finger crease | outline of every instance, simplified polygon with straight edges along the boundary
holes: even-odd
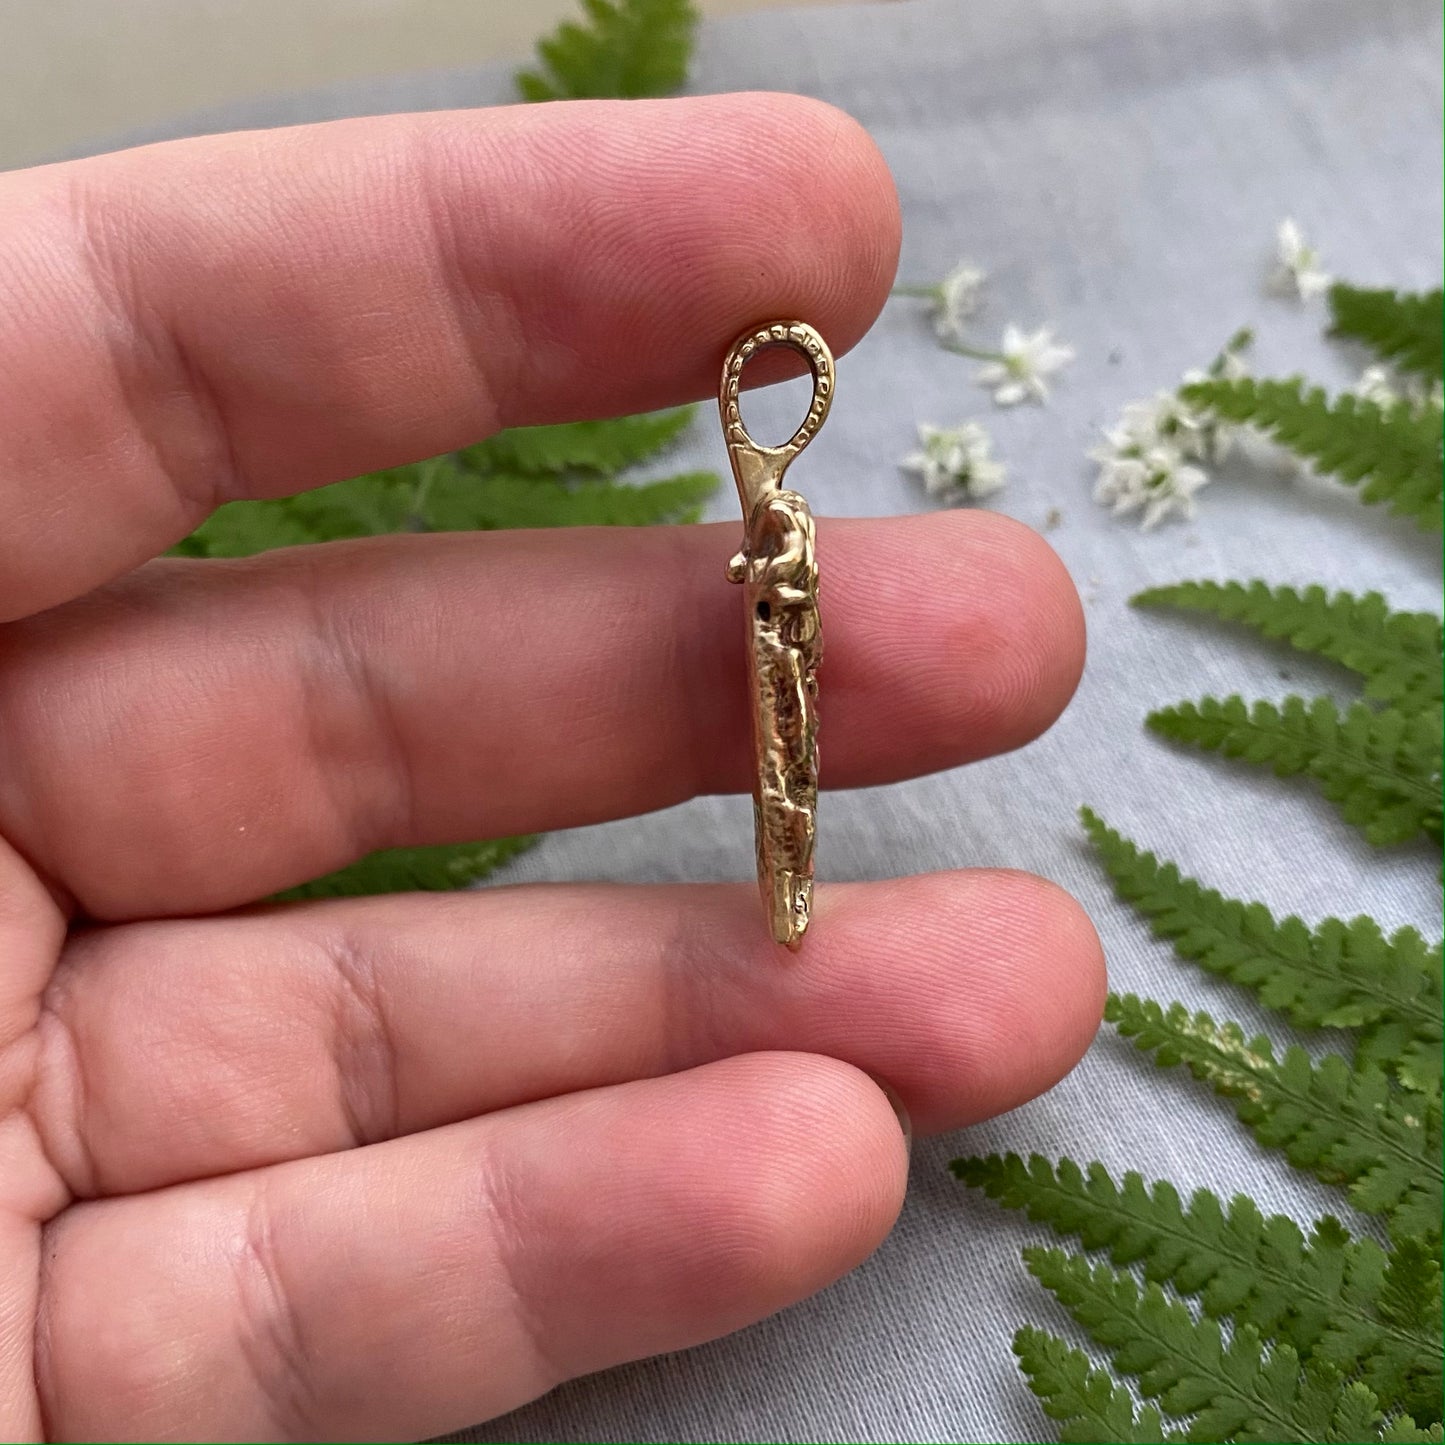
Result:
[[[89,1146],[90,1086],[82,1047],[64,1011],[63,1000],[54,998],[54,981],[41,997],[41,1011],[36,1027],[40,1046],[35,1076],[36,1083],[29,1100],[30,1117],[45,1156],[72,1195],[78,1199],[98,1198],[102,1189],[97,1162]],[[69,1105],[58,1113],[40,1107],[41,1085],[54,1077],[61,1082],[57,1092]],[[47,1098],[52,1090],[45,1088]]]
[[[490,1167],[485,1169],[484,1188],[487,1209],[493,1224],[491,1232],[499,1285],[507,1294],[522,1341],[536,1363],[539,1376],[538,1395],[576,1373],[553,1355],[546,1343],[547,1331],[520,1278],[516,1259],[526,1251],[520,1241],[525,1232],[524,1208],[519,1202],[520,1194],[500,1170]]]
[[[88,282],[111,323],[104,327],[105,351],[136,438],[142,443],[193,526],[222,502],[249,494],[218,392],[203,364],[175,326],[148,307],[141,287],[130,287],[113,255],[125,256],[127,237],[115,242],[107,235],[108,217],[90,205],[79,187],[73,206],[80,255]],[[193,426],[178,426],[175,419],[156,416],[170,400],[179,396],[190,410]]]
[[[359,853],[368,852],[395,839],[416,837],[418,806],[415,777],[391,693],[369,664],[365,648],[357,645],[347,624],[339,625],[335,612],[324,603],[325,580],[320,569],[308,578],[307,594],[316,632],[324,641],[323,655],[338,663],[355,705],[347,710],[362,717],[364,735],[376,751],[385,785],[377,793],[367,789],[359,796],[341,789],[344,781],[360,774],[334,766],[334,751],[321,734],[313,740],[312,749],[318,761],[318,774],[332,787],[336,810]],[[308,716],[318,720],[335,715],[336,701],[330,694],[329,676],[317,681],[314,671],[307,680],[308,691],[317,694],[317,705],[308,709]]]
[[[238,1342],[241,1354],[281,1438],[304,1441],[321,1438],[316,1424],[319,1414],[314,1388],[314,1359],[280,1263],[272,1212],[264,1188],[259,1188],[247,1210],[235,1271],[238,1305]]]
[[[342,933],[329,936],[325,942],[326,958],[337,983],[335,1030],[332,1053],[337,1073],[338,1100],[353,1148],[396,1137],[400,1127],[398,1052],[377,964],[369,949]]]
[[[488,418],[480,435],[490,434],[502,424],[495,379],[487,362],[487,353],[498,340],[505,344],[495,347],[498,355],[523,356],[521,316],[516,304],[500,292],[489,293],[490,298],[504,305],[509,335],[498,337],[484,323],[484,309],[475,287],[470,283],[463,257],[476,251],[475,216],[459,217],[451,200],[458,187],[448,183],[428,184],[424,168],[432,153],[428,147],[419,152],[417,173],[421,178],[418,213],[426,218],[449,315],[455,326],[457,339],[485,403],[484,414]]]

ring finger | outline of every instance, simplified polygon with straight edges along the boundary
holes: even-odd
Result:
[[[1103,968],[1096,936],[1081,909],[1061,890],[1023,873],[974,871],[819,889],[816,927],[801,955],[782,958],[758,924],[756,896],[749,887],[511,887],[440,897],[399,896],[272,909],[234,918],[147,923],[98,932],[74,945],[49,994],[34,1112],[51,1154],[78,1195],[114,1194],[366,1144],[537,1099],[769,1049],[807,1050],[840,1058],[891,1084],[923,1131],[955,1127],[1011,1108],[1049,1087],[1077,1061],[1095,1031],[1102,1003]]]

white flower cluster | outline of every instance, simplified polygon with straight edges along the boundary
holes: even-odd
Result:
[[[1150,530],[1174,512],[1191,519],[1195,510],[1194,494],[1210,480],[1203,468],[1189,464],[1175,447],[1159,444],[1148,446],[1136,442],[1123,449],[1111,439],[1110,443],[1089,453],[1101,465],[1094,493],[1095,501],[1110,506],[1116,515],[1140,511],[1142,530]]]
[[[1004,485],[1005,467],[991,457],[991,440],[986,430],[976,422],[964,422],[956,428],[946,429],[924,424],[917,428],[921,449],[906,456],[900,462],[901,467],[920,476],[928,493],[954,503],[979,499],[999,490]]]
[[[1219,463],[1234,446],[1238,430],[1192,408],[1177,392],[1159,392],[1154,398],[1127,403],[1116,426],[1105,430],[1105,442],[1087,453],[1100,466],[1093,499],[1120,515],[1139,513],[1143,530],[1150,530],[1173,514],[1192,519],[1195,511],[1195,494],[1211,480],[1199,462]],[[1242,333],[1222,352],[1209,373],[1192,371],[1183,378],[1186,383],[1213,377],[1235,378],[1248,373],[1239,352],[1249,339]]]

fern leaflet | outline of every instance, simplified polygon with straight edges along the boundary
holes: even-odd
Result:
[[[426,529],[412,509],[414,469],[401,469],[354,478],[291,497],[228,503],[213,513],[172,551],[179,555],[216,558],[241,557],[286,546],[363,537],[398,531]]]
[[[1237,1327],[1226,1345],[1219,1323],[1208,1317],[1196,1321],[1182,1302],[1169,1298],[1157,1284],[1149,1283],[1141,1290],[1132,1275],[1050,1247],[1024,1250],[1025,1265],[1109,1354],[1117,1371],[1137,1378],[1141,1392],[1172,1417],[1192,1417],[1187,1438],[1196,1441],[1353,1441],[1376,1439],[1385,1420],[1374,1395],[1361,1382],[1345,1383],[1333,1369],[1302,1363],[1290,1345],[1275,1345],[1266,1355],[1257,1331],[1247,1324]]]
[[[1426,293],[1403,293],[1390,289],[1364,289],[1337,282],[1328,293],[1335,334],[1358,340],[1369,346],[1378,356],[1403,371],[1412,372],[1431,380],[1445,376],[1445,343],[1442,339],[1442,293],[1439,289]]]
[[[1249,707],[1236,695],[1221,700],[1208,697],[1150,713],[1146,724],[1161,735],[1270,767],[1279,775],[1307,774],[1315,779],[1346,820],[1361,828],[1372,843],[1381,846],[1402,842],[1422,833],[1438,842],[1441,838],[1441,710],[1438,706],[1419,711],[1390,708],[1377,711],[1360,702],[1341,714],[1332,699],[1287,697],[1281,705],[1259,700]]]
[[[1329,917],[1312,930],[1295,915],[1277,921],[1262,904],[1229,899],[1180,874],[1177,866],[1133,845],[1085,807],[1080,816],[1119,896],[1148,919],[1156,935],[1171,942],[1179,956],[1258,993],[1264,1004],[1282,1011],[1298,1026],[1360,1029],[1356,1059],[1393,1068],[1411,1088],[1436,1089],[1441,1082],[1442,952],[1406,926],[1387,939],[1373,919],[1362,916],[1347,922]]]
[[[1439,1445],[1442,1440],[1442,1426],[1437,1422],[1427,1431],[1417,1427],[1414,1421],[1407,1416],[1401,1416],[1386,1422],[1382,1431],[1377,1438],[1386,1445]],[[1346,1440],[1354,1437],[1341,1435],[1340,1440]]]
[[[490,874],[537,842],[535,836],[521,836],[477,843],[392,849],[373,853],[344,868],[276,895],[277,901],[295,901],[407,891],[443,891],[467,887]]]
[[[1315,1348],[1316,1357],[1346,1372],[1359,1368],[1363,1381],[1383,1400],[1395,1402],[1420,1423],[1439,1423],[1441,1412],[1441,1268],[1437,1248],[1417,1238],[1400,1238],[1387,1256],[1363,1248],[1346,1272],[1346,1307],[1333,1318]],[[1370,1316],[1362,1319],[1357,1306],[1368,1299]],[[1413,1346],[1405,1344],[1407,1334],[1415,1339]]]
[[[1329,1054],[1316,1067],[1299,1047],[1289,1047],[1277,1062],[1270,1041],[1262,1035],[1249,1040],[1235,1023],[1218,1024],[1206,1013],[1191,1014],[1178,1002],[1166,1008],[1133,995],[1110,995],[1104,1016],[1163,1068],[1181,1064],[1232,1102],[1236,1113],[1264,1146],[1282,1149],[1293,1166],[1310,1171],[1326,1183],[1348,1186],[1351,1201],[1362,1211],[1388,1216],[1398,1237],[1439,1233],[1442,1207],[1441,1098],[1394,1090],[1382,1070],[1368,1066],[1352,1071],[1344,1058]]]
[[[1352,1238],[1332,1217],[1319,1220],[1308,1239],[1293,1221],[1281,1215],[1264,1217],[1249,1198],[1237,1195],[1226,1209],[1213,1193],[1197,1189],[1186,1209],[1167,1180],[1149,1186],[1132,1170],[1119,1186],[1097,1162],[1085,1172],[1067,1158],[1054,1166],[1036,1154],[1026,1162],[1014,1154],[954,1160],[955,1175],[1006,1207],[1026,1210],[1030,1218],[1092,1250],[1107,1250],[1114,1265],[1142,1263],[1146,1279],[1198,1297],[1206,1315],[1254,1327],[1263,1336],[1291,1346],[1300,1356],[1359,1373],[1385,1409],[1401,1409],[1428,1423],[1440,1416],[1440,1269],[1420,1242],[1408,1239],[1388,1253],[1372,1240]],[[1402,1276],[1413,1281],[1407,1298],[1398,1299]]]
[[[684,84],[698,15],[690,0],[582,0],[586,23],[567,21],[537,44],[539,68],[517,72],[515,79],[521,93],[527,101],[604,97],[631,98],[666,95]]]
[[[1012,1347],[1033,1393],[1039,1398],[1048,1417],[1061,1422],[1061,1442],[1118,1442],[1122,1445],[1153,1445],[1189,1439],[1184,1433],[1164,1431],[1159,1410],[1147,1405],[1137,1409],[1128,1389],[1115,1383],[1107,1372],[1093,1368],[1086,1355],[1052,1334],[1026,1326],[1016,1332]]]
[[[696,406],[688,406],[601,421],[589,421],[507,429],[460,452],[460,461],[474,471],[497,471],[528,476],[565,474],[574,471],[611,476],[652,457],[677,440],[693,420]]]
[[[288,498],[230,503],[219,509],[174,551],[183,556],[240,557],[282,546],[405,531],[487,530],[580,525],[644,525],[697,520],[703,503],[719,485],[716,473],[696,472],[637,485],[594,479],[566,482],[552,478],[472,472],[447,455],[420,464],[363,476]]]
[[[1246,377],[1233,379],[1214,378],[1186,384],[1179,393],[1186,402],[1230,421],[1255,425],[1322,471],[1350,484],[1365,481],[1359,495],[1366,504],[1388,502],[1396,514],[1413,517],[1422,529],[1441,530],[1441,470],[1442,414],[1438,407],[1397,404],[1386,407],[1346,392],[1331,402],[1321,388],[1305,389],[1304,379],[1264,380]]]
[[[428,498],[427,519],[438,530],[451,530],[573,526],[638,526],[669,522],[694,522],[699,518],[703,504],[719,483],[715,473],[693,472],[635,486],[594,480],[569,483],[547,478],[531,478],[497,474],[471,476],[457,471]]]
[[[1365,677],[1365,694],[1383,701],[1440,701],[1442,697],[1442,620],[1429,613],[1393,612],[1377,591],[1358,596],[1343,591],[1329,596],[1321,586],[1310,586],[1301,593],[1288,586],[1271,588],[1262,581],[1221,583],[1201,581],[1151,588],[1132,598],[1134,606],[1170,606],[1203,613],[1252,627],[1267,637],[1286,640],[1301,651],[1323,655]]]

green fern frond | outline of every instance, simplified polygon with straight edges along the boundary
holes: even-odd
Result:
[[[215,511],[200,527],[173,550],[176,554],[218,558],[247,556],[285,546],[364,537],[407,530],[427,530],[423,520],[415,514],[416,478],[428,462],[416,467],[368,474],[291,497],[229,503]]]
[[[289,504],[295,499],[285,499],[278,501],[253,502],[241,501],[226,504],[206,518],[197,529],[170,549],[169,555],[196,558],[243,557],[278,548],[307,544],[323,540],[302,510]]]
[[[527,101],[604,97],[631,98],[666,95],[684,84],[698,16],[690,0],[582,0],[586,22],[566,21],[537,45],[539,69],[519,71],[514,79]]]
[[[1049,1417],[1061,1423],[1061,1442],[1118,1442],[1122,1445],[1156,1445],[1189,1439],[1185,1433],[1164,1431],[1159,1410],[1147,1405],[1137,1409],[1128,1389],[1115,1383],[1106,1372],[1094,1368],[1086,1355],[1048,1332],[1025,1326],[1014,1335],[1013,1349],[1030,1388]]]
[[[1361,828],[1372,843],[1381,846],[1402,842],[1420,834],[1441,841],[1441,709],[1437,706],[1418,711],[1390,708],[1375,710],[1360,702],[1341,714],[1332,699],[1287,697],[1280,706],[1261,700],[1248,707],[1236,694],[1223,700],[1208,697],[1150,713],[1146,725],[1161,735],[1273,768],[1277,775],[1308,774],[1348,821]]]
[[[695,472],[637,485],[594,479],[566,482],[551,478],[474,472],[447,455],[420,464],[363,476],[288,498],[230,503],[221,508],[174,551],[181,556],[238,557],[284,546],[389,533],[594,525],[632,526],[695,521],[720,480],[714,472]]]
[[[1264,1146],[1282,1149],[1291,1163],[1328,1183],[1345,1186],[1357,1209],[1388,1217],[1397,1237],[1439,1234],[1442,1210],[1441,1111],[1440,1098],[1394,1090],[1382,1070],[1369,1066],[1355,1070],[1339,1055],[1328,1055],[1317,1065],[1298,1047],[1290,1047],[1277,1062],[1270,1041],[1262,1035],[1249,1040],[1235,1023],[1218,1024],[1206,1013],[1191,1014],[1178,1002],[1166,1008],[1130,994],[1109,996],[1104,1016],[1163,1068],[1182,1064],[1233,1104],[1236,1113]]]
[[[1380,592],[1358,596],[1342,591],[1331,596],[1319,585],[1300,591],[1288,586],[1272,588],[1262,581],[1218,583],[1200,580],[1147,589],[1130,599],[1135,607],[1168,606],[1198,612],[1254,628],[1268,638],[1285,640],[1301,651],[1322,655],[1365,677],[1365,694],[1383,701],[1440,701],[1445,690],[1441,618],[1425,612],[1393,612]]]
[[[1427,293],[1404,293],[1389,289],[1367,289],[1336,282],[1329,294],[1333,333],[1366,343],[1379,357],[1400,369],[1431,379],[1445,377],[1445,332],[1442,328],[1442,291],[1437,289]]]
[[[687,473],[649,483],[628,485],[605,481],[564,482],[547,478],[534,478],[497,474],[472,475],[458,471],[436,486],[427,500],[426,517],[435,530],[453,530],[577,526],[637,526],[698,521],[704,502],[718,488],[718,475],[710,472]]]
[[[1384,1417],[1373,1394],[1361,1382],[1345,1383],[1334,1369],[1301,1363],[1291,1346],[1278,1344],[1266,1353],[1258,1332],[1248,1325],[1237,1326],[1227,1344],[1218,1322],[1207,1316],[1196,1321],[1186,1306],[1150,1282],[1141,1290],[1132,1275],[1057,1249],[1035,1247],[1024,1250],[1025,1265],[1110,1355],[1116,1371],[1137,1378],[1142,1395],[1157,1401],[1165,1415],[1190,1418],[1188,1439],[1203,1441],[1249,1440],[1274,1442],[1378,1439]]]
[[[481,880],[536,843],[536,836],[520,836],[475,843],[394,849],[375,852],[346,867],[276,895],[277,901],[294,901],[412,891],[445,891],[463,888]]]
[[[1406,926],[1387,938],[1372,919],[1362,916],[1347,922],[1329,917],[1312,930],[1295,915],[1277,921],[1261,903],[1227,899],[1122,837],[1087,807],[1080,810],[1085,829],[1119,895],[1149,921],[1156,936],[1171,941],[1177,954],[1216,975],[1256,991],[1265,1005],[1283,1011],[1297,1027],[1359,1029],[1358,1059],[1394,1069],[1412,1088],[1439,1088],[1443,1013],[1442,945],[1428,945],[1417,931]]]
[[[1049,1225],[1059,1236],[1077,1238],[1087,1250],[1106,1250],[1115,1266],[1142,1264],[1146,1279],[1198,1298],[1206,1315],[1254,1327],[1263,1336],[1289,1345],[1302,1357],[1359,1373],[1384,1408],[1405,1410],[1417,1420],[1434,1421],[1440,1414],[1440,1270],[1424,1244],[1408,1239],[1388,1252],[1370,1239],[1354,1239],[1332,1218],[1321,1219],[1308,1237],[1288,1217],[1262,1215],[1252,1200],[1237,1195],[1226,1208],[1209,1190],[1196,1190],[1187,1208],[1167,1180],[1148,1185],[1132,1170],[1117,1185],[1100,1163],[1089,1164],[1087,1173],[1067,1158],[1055,1165],[1035,1154],[1026,1162],[1011,1154],[953,1160],[953,1174],[1005,1207],[1025,1210],[1031,1220]]]
[[[1303,379],[1265,380],[1245,377],[1236,379],[1213,378],[1185,385],[1179,393],[1187,402],[1224,420],[1253,425],[1267,433],[1321,471],[1349,484],[1364,482],[1359,495],[1366,504],[1389,502],[1392,513],[1413,517],[1422,529],[1441,530],[1442,413],[1438,407],[1397,404],[1386,407],[1346,392],[1331,401],[1320,387],[1306,390]]]
[[[653,457],[677,440],[691,423],[697,407],[686,406],[606,420],[507,429],[486,440],[464,449],[459,455],[463,464],[473,471],[497,471],[524,476],[555,475],[579,472],[610,476]]]

